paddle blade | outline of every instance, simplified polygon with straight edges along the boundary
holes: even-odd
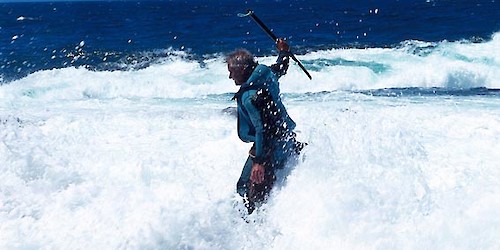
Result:
[[[237,16],[240,17],[245,17],[250,16],[254,13],[253,11],[249,9],[247,12],[248,13],[238,13]]]

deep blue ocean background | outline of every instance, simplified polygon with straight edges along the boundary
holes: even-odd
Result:
[[[493,33],[500,31],[500,2],[495,0],[469,0],[447,1],[434,0],[404,1],[307,1],[303,0],[283,1],[234,1],[230,0],[212,1],[198,0],[174,1],[126,1],[4,2],[0,4],[0,78],[4,84],[39,70],[75,66],[83,66],[93,70],[126,70],[146,67],[157,60],[177,51],[186,51],[188,56],[197,60],[218,55],[243,47],[260,56],[274,53],[274,46],[264,32],[248,18],[238,18],[236,14],[251,9],[279,36],[287,38],[295,53],[300,54],[331,48],[398,47],[405,41],[414,40],[433,42],[465,40],[475,42],[489,41]]]

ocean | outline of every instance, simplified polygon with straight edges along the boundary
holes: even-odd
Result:
[[[499,0],[345,1],[303,0],[277,1],[202,1],[10,1],[0,1],[0,249],[500,249],[500,12]],[[298,164],[284,169],[268,201],[253,214],[242,220],[242,203],[234,189],[250,147],[238,139],[231,97],[238,89],[229,77],[223,55],[241,47],[253,52],[259,62],[270,66],[278,55],[272,40],[249,18],[237,17],[250,9],[280,37],[284,37],[312,76],[311,81],[294,62],[280,80],[283,101],[297,125],[298,139],[308,143]]]

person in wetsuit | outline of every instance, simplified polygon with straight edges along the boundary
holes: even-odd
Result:
[[[237,50],[230,54],[226,58],[229,74],[229,78],[234,80],[235,84],[240,87],[238,92],[233,97],[237,103],[237,128],[239,138],[244,142],[253,142],[249,155],[245,163],[240,177],[237,183],[237,192],[242,196],[249,215],[253,212],[257,204],[265,201],[276,179],[276,170],[281,169],[286,165],[288,161],[297,157],[304,144],[296,141],[294,130],[296,124],[289,116],[281,100],[278,79],[287,73],[290,53],[288,44],[282,39],[278,39],[277,44],[279,55],[276,63],[269,67],[256,62],[252,54],[244,49]]]

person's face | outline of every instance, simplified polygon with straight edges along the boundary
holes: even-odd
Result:
[[[234,80],[235,84],[238,85],[245,83],[248,78],[248,77],[245,71],[246,67],[243,65],[236,65],[229,63],[228,64],[229,78]]]

